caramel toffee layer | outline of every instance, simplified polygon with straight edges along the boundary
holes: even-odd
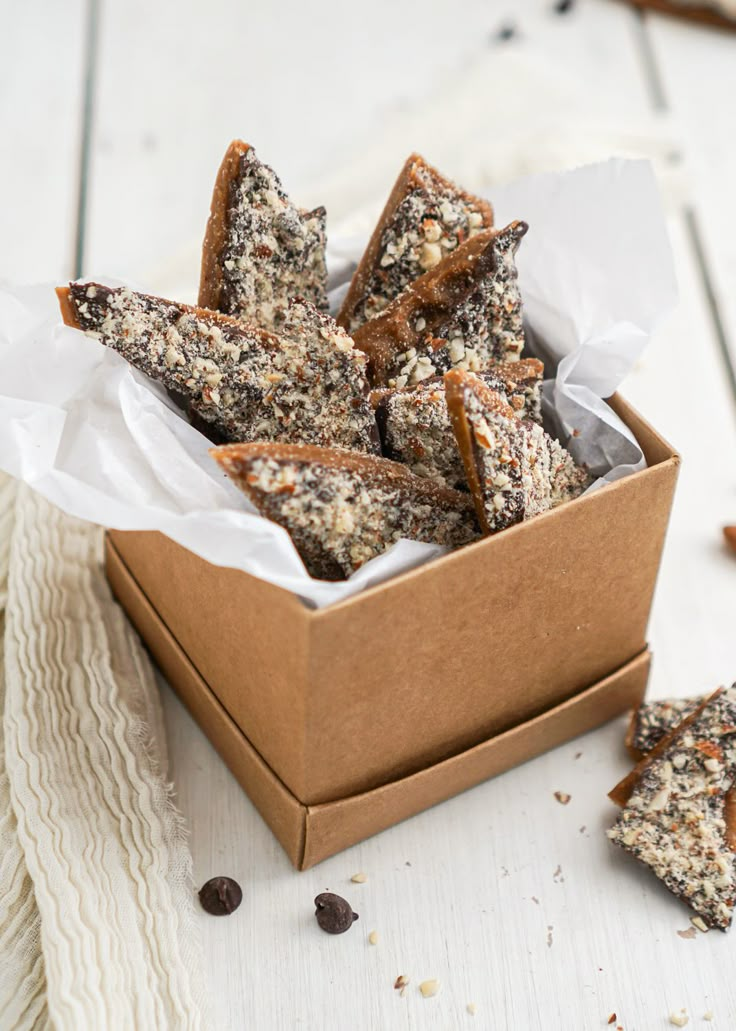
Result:
[[[199,304],[238,316],[258,326],[277,329],[290,299],[301,296],[322,310],[327,310],[325,249],[326,243],[326,217],[324,207],[308,212],[300,210],[290,201],[274,171],[258,159],[252,147],[237,140],[230,147],[223,161],[215,188],[204,248]]]
[[[516,249],[527,228],[526,223],[516,222],[500,231],[486,230],[448,254],[436,267],[412,283],[383,312],[354,333],[355,344],[369,355],[371,380],[374,384],[401,387],[414,384],[454,368],[480,372],[500,362],[517,360],[524,346],[522,305],[515,262]]]
[[[612,841],[650,867],[672,893],[685,902],[711,927],[726,929],[731,923],[736,895],[736,856],[729,846],[729,816],[727,798],[736,774],[736,686],[713,696],[675,732],[665,747],[644,763],[626,804],[614,826],[608,833]]]
[[[456,370],[445,375],[447,403],[452,426],[475,502],[479,521],[485,533],[493,533],[530,518],[577,496],[590,484],[590,478],[586,471],[576,466],[570,454],[537,424],[516,418],[513,409],[497,391],[490,389],[478,376]]]
[[[215,459],[264,516],[287,529],[309,573],[317,579],[342,580],[403,537],[454,548],[478,538],[479,533],[469,495],[442,488],[428,480],[416,477],[405,467],[383,458],[357,455],[334,449],[254,443],[212,449]]]
[[[685,698],[657,700],[643,704],[633,712],[627,736],[627,746],[636,758],[640,758],[649,752],[684,719],[691,715],[703,701],[703,696]]]
[[[338,321],[352,334],[366,322],[376,316],[415,279],[438,264],[444,256],[481,229],[492,225],[492,210],[487,202],[460,189],[429,165],[419,155],[412,155],[403,168],[347,294]]]
[[[123,356],[131,364],[164,385],[188,411],[191,419],[215,442],[261,439],[340,446],[370,453],[378,450],[377,432],[366,377],[366,358],[331,318],[299,299],[291,301],[285,311],[278,336],[223,315],[134,292],[126,288],[110,289],[98,284],[71,284],[68,291],[59,291],[65,319]]]
[[[384,454],[409,466],[415,474],[428,477],[443,485],[463,489],[467,488],[463,465],[452,428],[446,402],[444,380],[437,378],[420,384],[413,388],[377,390],[371,396],[374,403]],[[483,382],[503,396],[518,417],[541,422],[541,384],[544,366],[534,358],[520,361],[500,364],[491,371],[479,375]]]

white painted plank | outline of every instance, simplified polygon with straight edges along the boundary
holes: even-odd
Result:
[[[645,115],[631,123],[631,107],[644,104],[645,91],[634,46],[636,18],[627,8],[593,0],[564,17],[555,14],[548,0],[488,4],[480,0],[463,3],[461,18],[454,0],[402,3],[380,0],[369,7],[324,0],[317,15],[311,5],[285,0],[276,16],[265,6],[213,0],[204,12],[196,2],[149,4],[111,0],[104,9],[87,266],[189,300],[196,295],[200,248],[216,168],[229,139],[244,135],[278,171],[292,195],[301,202],[327,204],[331,228],[350,208],[387,190],[407,152],[419,147],[471,186],[498,175],[508,177],[536,166],[608,156],[613,133],[617,152],[659,151]],[[505,22],[516,25],[519,37],[504,45],[490,39]]]
[[[72,275],[76,224],[82,101],[84,26],[84,0],[69,0],[62,4],[48,0],[3,4],[0,34],[0,127],[2,131],[2,153],[0,164],[0,276],[19,283],[61,279]]]
[[[680,694],[707,689],[736,680],[736,637],[731,630],[736,596],[736,561],[722,543],[722,525],[736,521],[736,486],[724,466],[724,456],[736,451],[736,423],[733,406],[683,219],[670,219],[670,232],[676,258],[681,304],[653,340],[640,363],[621,390],[682,453],[683,460],[665,557],[657,592],[651,636],[656,655],[652,685],[657,694]]]
[[[417,96],[474,44],[469,26],[484,32],[489,21],[480,0],[467,4],[467,23],[458,21],[452,0],[439,0],[429,13],[422,3],[397,4],[382,0],[366,8],[328,0],[317,9],[298,0],[284,0],[276,10],[265,4],[235,4],[225,0],[212,0],[205,9],[195,1],[151,5],[140,0],[125,2],[108,3],[103,21],[99,109],[94,157],[94,192],[89,267],[157,283],[181,274],[177,262],[186,261],[185,285],[191,296],[196,290],[198,258],[215,172],[229,140],[241,136],[254,143],[297,197],[308,176],[336,161],[365,124],[390,103]],[[135,40],[135,74],[131,74],[131,46]]]
[[[526,0],[515,5],[495,5],[506,13],[495,22],[515,26],[516,35],[508,42],[491,41],[478,50],[451,75],[440,80],[419,104],[388,112],[379,125],[365,126],[360,148],[329,172],[323,183],[332,216],[346,220],[351,231],[370,228],[396,174],[397,156],[411,146],[425,154],[467,186],[493,195],[494,184],[537,172],[567,168],[617,155],[652,158],[666,174],[666,158],[673,145],[666,125],[648,110],[648,86],[641,69],[639,20],[634,12],[620,5],[601,2],[578,3],[568,15],[555,15],[553,3]]]
[[[709,267],[733,362],[736,361],[736,33],[700,27],[662,16],[648,16],[647,25],[660,71],[665,97],[688,144],[686,158],[691,184],[692,202],[702,234]]]

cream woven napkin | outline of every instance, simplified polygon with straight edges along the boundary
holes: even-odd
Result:
[[[206,1027],[202,954],[194,912],[191,861],[182,824],[165,781],[164,738],[155,682],[146,654],[111,596],[102,572],[102,531],[65,516],[28,489],[0,476],[0,620],[4,609],[3,648],[0,665],[0,1029],[53,1028],[75,1031],[134,1029],[198,1029]]]

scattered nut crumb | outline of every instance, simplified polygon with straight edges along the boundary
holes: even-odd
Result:
[[[505,878],[509,876],[509,871],[506,866],[502,866],[501,868],[502,872],[501,876]]]
[[[723,527],[723,532],[726,543],[732,550],[736,551],[736,526],[732,525]]]
[[[419,990],[424,998],[434,997],[438,993],[440,986],[440,982],[436,979],[429,979],[419,983]]]
[[[697,932],[695,927],[691,926],[685,930],[678,930],[677,933],[678,936],[684,939],[692,939],[696,937]]]
[[[565,792],[559,791],[555,791],[554,796],[560,804],[565,805],[569,803],[571,799],[571,795]]]
[[[582,757],[583,753],[582,751],[579,751],[575,754],[574,759],[577,760]]]
[[[709,929],[702,917],[698,915],[691,917],[691,922],[697,929],[703,933],[707,933]]]
[[[557,883],[564,882],[564,877],[562,874],[561,866],[559,863],[556,869],[553,874],[553,880]]]
[[[379,939],[377,931],[374,930],[369,933],[368,938],[368,942],[372,945],[376,945]]]
[[[360,884],[367,882],[367,874],[360,872],[355,874],[351,878],[352,883]]]
[[[713,1020],[714,1019],[714,1015],[712,1011],[708,1010],[703,1016],[703,1020],[709,1022]]]
[[[539,905],[539,899],[535,896],[531,896],[531,900],[536,904]]]
[[[612,1012],[609,1016],[607,1021],[608,1025],[614,1024],[617,1020],[617,1016],[616,1012]]]
[[[403,997],[405,993],[407,984],[409,983],[409,978],[404,975],[399,975],[396,979],[394,985],[394,989],[399,991],[399,994]]]
[[[466,1008],[468,1013],[472,1016],[474,1016],[476,1012],[476,1005],[472,1002],[467,1004]]]
[[[586,833],[587,827],[586,825],[582,825],[579,829],[579,833],[582,834]]]
[[[553,925],[548,925],[547,932],[546,943],[548,947],[551,947],[553,943]]]
[[[678,1027],[685,1027],[689,1022],[689,1017],[683,1008],[679,1013],[670,1013],[669,1018],[670,1025],[671,1024]]]

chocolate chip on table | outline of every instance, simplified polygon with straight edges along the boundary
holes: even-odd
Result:
[[[348,930],[358,918],[358,914],[354,913],[349,903],[343,898],[333,893],[326,892],[318,895],[314,900],[316,908],[315,915],[319,926],[326,932],[332,934],[341,934]]]
[[[242,901],[242,890],[238,883],[231,878],[224,876],[218,876],[209,880],[203,885],[198,894],[203,909],[208,913],[215,916],[230,915],[239,907]]]

